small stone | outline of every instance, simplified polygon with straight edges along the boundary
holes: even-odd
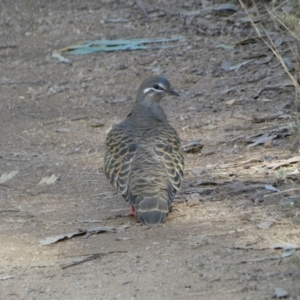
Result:
[[[194,194],[190,194],[188,197],[187,205],[189,206],[193,206],[201,204],[200,203],[200,197],[198,193],[192,193]]]

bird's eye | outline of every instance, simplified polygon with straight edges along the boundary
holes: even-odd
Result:
[[[159,90],[162,88],[157,84],[154,84],[153,88]]]

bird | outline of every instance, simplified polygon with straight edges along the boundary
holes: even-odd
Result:
[[[113,127],[107,135],[105,144],[106,148],[104,158],[104,168],[107,179],[123,198],[130,204],[130,209],[126,216],[135,215],[141,223],[148,226],[156,225],[165,222],[166,220],[176,193],[181,187],[183,179],[184,157],[179,137],[176,131],[169,123],[166,115],[160,104],[163,97],[169,95],[178,97],[180,95],[176,91],[172,90],[170,82],[165,78],[161,76],[154,76],[148,78],[143,81],[138,90],[136,100],[130,112],[123,122]]]

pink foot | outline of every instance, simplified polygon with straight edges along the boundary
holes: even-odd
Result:
[[[134,206],[130,205],[130,208],[128,212],[126,213],[124,213],[120,214],[124,217],[131,216],[136,216],[136,212]]]

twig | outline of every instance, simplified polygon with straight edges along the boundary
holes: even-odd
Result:
[[[89,261],[96,259],[101,258],[107,255],[115,253],[125,253],[128,251],[109,251],[111,252],[104,253],[100,253],[94,254],[88,257],[81,260],[72,262],[72,263],[61,266],[62,269],[64,269],[81,264],[86,262]]]
[[[11,209],[7,209],[5,210],[1,210],[0,213],[7,212],[20,212],[20,210]]]
[[[178,13],[170,11],[170,10],[163,8],[156,7],[150,10],[148,10],[148,13],[151,13],[157,11],[162,11],[167,13],[171,15],[180,15],[179,11]]]
[[[147,20],[149,19],[149,16],[147,12],[143,6],[141,4],[139,0],[134,0],[135,3],[139,8],[145,15]]]
[[[201,200],[205,200],[216,197],[217,196],[221,196],[233,193],[247,192],[252,190],[255,189],[260,188],[264,188],[264,185],[258,185],[254,186],[246,187],[230,191],[228,191],[212,195],[206,196],[202,198],[201,199]]]
[[[237,263],[239,264],[251,262],[259,262],[267,260],[276,260],[284,258],[280,256],[274,256],[272,257],[264,257],[256,259],[244,260],[243,260]]]
[[[24,140],[25,142],[30,143],[30,141],[23,137],[19,135],[15,134],[14,135]]]
[[[185,214],[180,214],[182,215],[172,216],[168,217],[168,219],[172,219],[181,217],[187,215]]]
[[[245,231],[245,230],[252,229],[249,227],[247,228],[239,229],[228,231],[217,233],[207,234],[203,234],[200,236],[204,237],[211,236],[226,235],[229,234],[233,234]]]
[[[271,196],[275,196],[290,192],[295,191],[299,191],[300,189],[298,188],[292,188],[294,189],[290,189],[279,191],[274,193],[273,191],[273,193],[264,195],[263,198],[266,198]]]
[[[1,183],[0,182],[0,186],[2,186],[16,190],[21,191],[32,196],[36,196],[36,194],[29,192],[26,191],[26,190],[19,188],[11,186]]]
[[[43,123],[43,125],[48,125],[61,122],[65,122],[68,120],[65,118],[57,118],[59,119],[48,121]]]

